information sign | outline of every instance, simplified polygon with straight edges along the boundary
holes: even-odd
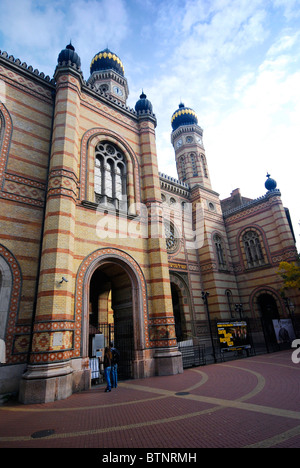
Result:
[[[244,321],[233,321],[229,322],[221,322],[217,323],[218,336],[220,344],[221,351],[233,351],[243,349],[247,349],[251,348],[249,334],[248,336],[247,323]]]

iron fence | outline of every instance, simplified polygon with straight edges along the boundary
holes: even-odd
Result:
[[[191,339],[184,342],[178,342],[178,348],[182,355],[183,368],[189,368],[195,366],[202,366],[206,364],[220,361],[237,359],[253,355],[270,353],[290,348],[292,343],[278,343],[275,335],[273,326],[271,321],[260,318],[248,318],[246,317],[242,319],[247,323],[247,328],[250,340],[250,349],[241,348],[233,351],[224,352],[221,347],[217,327],[217,323],[221,321],[220,319],[212,320],[209,324],[208,320],[198,321],[194,322],[192,328],[196,332],[196,336]],[[133,377],[133,372],[132,365],[134,357],[133,341],[133,324],[132,320],[121,320],[113,324],[99,324],[96,326],[90,326],[90,338],[96,334],[103,334],[106,347],[112,340],[120,352],[119,375],[119,379],[129,379]],[[300,315],[293,315],[292,320],[296,338],[300,337]],[[232,321],[239,321],[237,318]],[[91,350],[89,356],[92,357]]]
[[[90,341],[91,344],[91,338],[97,334],[102,334],[104,337],[104,347],[109,346],[110,342],[113,342],[115,347],[117,348],[120,354],[120,360],[118,366],[118,378],[121,380],[129,379],[133,377],[132,363],[134,358],[133,339],[133,324],[131,320],[123,320],[110,324],[106,323],[94,325],[90,325],[89,331]],[[92,357],[92,349],[90,345],[89,357]]]

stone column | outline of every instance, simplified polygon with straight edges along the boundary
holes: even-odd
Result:
[[[181,354],[178,350],[175,329],[169,273],[162,208],[161,193],[156,150],[155,135],[155,118],[150,114],[139,114],[141,159],[142,185],[142,200],[148,208],[148,253],[150,277],[148,281],[149,319],[149,326],[150,344],[155,350],[154,356],[155,362],[155,374],[160,375],[169,375],[183,372]]]
[[[56,89],[51,155],[49,172],[47,198],[37,305],[34,325],[30,364],[21,382],[20,393],[20,400],[24,403],[36,403],[47,402],[65,398],[72,394],[72,376],[73,370],[70,359],[75,356],[74,345],[76,330],[76,325],[74,321],[74,301],[75,279],[73,268],[75,222],[78,174],[79,116],[80,107],[81,75],[77,68],[70,64],[57,66],[55,75]]]

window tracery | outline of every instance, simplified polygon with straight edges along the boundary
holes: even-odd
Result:
[[[165,222],[164,224],[165,230],[166,246],[168,254],[172,254],[176,252],[179,248],[180,244],[179,236],[175,227],[172,222]]]
[[[249,230],[244,234],[242,239],[243,241],[246,257],[247,263],[249,268],[264,265],[265,261],[260,240],[258,233],[253,230]]]
[[[96,202],[99,203],[111,203],[119,210],[121,201],[126,201],[127,189],[127,173],[125,156],[116,146],[109,142],[99,142],[95,149],[95,166],[94,187]]]

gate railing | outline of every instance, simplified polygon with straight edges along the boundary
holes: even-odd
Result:
[[[113,342],[115,347],[117,348],[120,353],[120,360],[118,366],[118,375],[119,379],[128,379],[132,378],[132,363],[134,358],[133,339],[133,325],[131,320],[123,320],[116,323],[117,324],[100,323],[96,325],[91,325],[90,323],[89,332],[90,338],[96,334],[103,334],[104,338],[104,347],[109,346],[110,342]],[[92,357],[92,353],[90,348],[89,356]]]

